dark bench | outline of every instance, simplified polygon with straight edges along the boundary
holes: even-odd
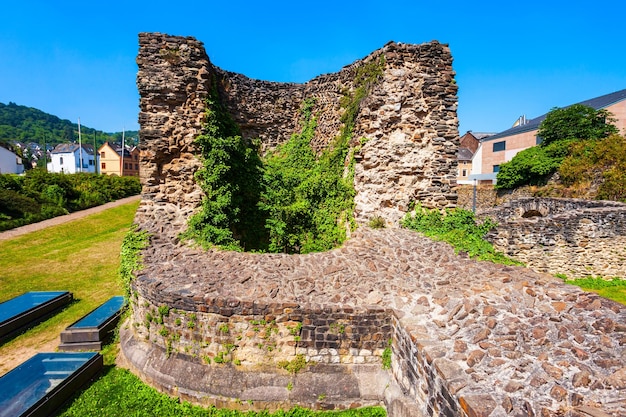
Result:
[[[72,299],[72,294],[67,291],[48,291],[44,292],[28,292],[1,303],[0,304],[0,341],[25,328],[35,325],[62,307],[70,303]]]
[[[65,329],[60,335],[61,343],[59,346],[59,351],[100,350],[111,330],[114,329],[121,315],[126,304],[123,296],[114,296],[79,320]]]
[[[96,375],[103,368],[103,357],[98,353],[94,352],[72,353],[38,353],[0,378],[0,417],[42,417],[51,415],[78,390]]]

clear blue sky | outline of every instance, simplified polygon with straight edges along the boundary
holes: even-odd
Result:
[[[536,117],[556,106],[563,106],[626,88],[626,6],[624,0],[584,1],[440,1],[406,0],[384,1],[211,1],[42,1],[18,0],[3,3],[0,24],[0,103],[10,102],[37,108],[65,119],[108,132],[138,129],[138,95],[135,82],[139,32],[149,31],[195,37],[203,42],[212,62],[221,68],[255,78],[274,81],[304,82],[322,73],[334,72],[389,42],[419,43],[435,40],[451,45],[458,86],[460,134],[468,130],[497,132],[509,128],[519,116]]]

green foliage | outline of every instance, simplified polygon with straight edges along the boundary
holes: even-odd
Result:
[[[278,363],[278,366],[284,369],[293,374],[296,374],[305,368],[307,365],[304,355],[298,354],[293,360],[289,361],[282,361]]]
[[[441,240],[449,243],[454,247],[456,252],[463,251],[467,253],[469,257],[507,265],[520,265],[520,263],[508,258],[500,252],[496,252],[493,247],[484,237],[489,231],[497,226],[493,221],[487,218],[481,223],[476,223],[473,212],[462,209],[446,209],[443,213],[437,210],[429,210],[417,205],[413,213],[408,213],[400,223],[403,227],[420,232],[426,236],[437,240]]]
[[[540,125],[537,135],[543,139],[542,144],[547,145],[556,141],[569,139],[578,140],[600,139],[619,132],[613,122],[616,120],[612,118],[611,113],[604,109],[596,110],[591,107],[579,104],[576,104],[571,106],[563,108],[555,108],[550,111]]]
[[[84,173],[80,174],[71,174],[49,173],[44,170],[36,169],[27,171],[24,176],[18,176],[11,174],[0,174],[0,230],[5,230],[91,207],[121,198],[137,194],[142,190],[137,177],[118,177]]]
[[[386,224],[384,218],[380,216],[376,216],[371,219],[370,220],[368,224],[370,228],[376,229],[385,228]]]
[[[361,102],[383,73],[384,55],[355,69],[354,88],[345,91],[341,104],[344,109],[342,117],[343,127],[340,135],[320,156],[310,147],[317,126],[314,111],[315,101],[311,99],[304,100],[302,110],[302,130],[261,160],[258,156],[258,144],[244,142],[238,134],[237,127],[220,104],[216,88],[208,102],[205,131],[197,140],[203,151],[204,168],[199,172],[197,178],[206,194],[202,210],[190,220],[188,230],[182,237],[194,239],[205,246],[216,245],[226,249],[297,253],[304,253],[328,250],[340,245],[346,238],[347,230],[354,226],[353,212],[354,198],[353,175],[354,163],[350,153],[350,142],[355,121]]]
[[[611,113],[603,109],[597,110],[587,106],[578,104],[563,108],[555,108],[548,113],[545,119],[540,125],[537,135],[542,138],[542,143],[538,146],[532,147],[520,152],[510,161],[501,165],[497,177],[496,189],[508,189],[526,185],[544,185],[549,177],[557,171],[564,159],[568,156],[573,144],[579,141],[585,141],[601,139],[618,132],[613,120]]]
[[[304,253],[328,250],[342,243],[346,237],[346,224],[351,223],[354,192],[352,175],[344,176],[346,157],[348,153],[348,137],[339,137],[331,148],[325,151],[317,158],[310,144],[315,132],[316,121],[312,114],[313,100],[304,101],[303,116],[304,114],[302,133],[292,135],[289,141],[279,147],[266,158],[260,206],[267,214],[266,227],[269,232],[269,252]]]
[[[20,105],[11,102],[7,105],[0,103],[0,143],[23,142],[34,142],[43,145],[44,141],[49,145],[72,142],[78,139],[78,124],[67,121],[34,108]],[[122,132],[110,133],[99,132],[96,136],[97,146],[101,146],[105,141],[121,143]],[[84,138],[92,139],[97,130],[81,125],[81,132]],[[125,134],[127,142],[132,138],[138,138],[138,131],[127,131]]]
[[[391,340],[390,340],[387,347],[383,350],[382,357],[382,366],[383,370],[387,370],[391,369],[392,353],[391,344]]]
[[[545,184],[548,178],[558,170],[561,164],[567,155],[574,140],[560,140],[544,146],[535,146],[524,150],[515,155],[512,160],[501,165],[500,170],[497,175],[497,182],[494,188],[503,189],[509,189],[525,185],[541,185]]]
[[[114,367],[106,369],[102,375],[88,388],[79,394],[61,410],[59,417],[77,417],[92,416],[125,417],[129,416],[144,417],[152,416],[167,417],[318,417],[385,417],[387,412],[381,407],[368,407],[356,409],[336,411],[315,411],[298,407],[289,410],[250,412],[222,409],[199,407],[161,393],[145,384],[127,370]]]
[[[588,187],[590,182],[599,184],[597,198],[611,200],[626,200],[626,137],[618,135],[613,135],[599,140],[578,142],[572,145],[570,155],[563,162],[559,170],[561,180],[565,186],[579,186]]]
[[[193,239],[205,246],[214,245],[233,250],[250,249],[260,249],[263,243],[262,214],[257,207],[260,191],[261,162],[258,152],[259,143],[245,141],[238,134],[238,128],[219,103],[215,89],[212,98],[207,100],[204,131],[195,139],[202,152],[203,166],[196,174],[196,178],[205,193],[201,211],[190,219],[187,230],[182,238]]]
[[[134,271],[138,271],[142,269],[141,256],[141,250],[145,248],[149,245],[149,234],[145,231],[138,231],[136,225],[130,229],[122,242],[120,255],[121,257],[119,270],[119,274],[122,281],[125,293],[128,299],[130,297],[130,285],[134,277]],[[161,308],[159,308],[159,312],[161,312]]]

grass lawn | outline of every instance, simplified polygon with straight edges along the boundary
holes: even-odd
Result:
[[[112,296],[124,293],[118,274],[121,244],[132,223],[138,202],[120,206],[68,223],[0,242],[0,303],[26,291],[67,290],[73,293],[75,301],[59,313],[0,346],[0,374],[3,374],[39,351],[54,351],[59,343],[59,335],[62,330]],[[194,406],[162,394],[143,383],[129,372],[114,365],[118,346],[115,342],[104,348],[105,369],[93,384],[75,396],[61,411],[60,416],[139,416],[181,416],[230,417],[247,416],[306,417],[310,416],[363,417],[382,417],[386,415],[384,409],[377,407],[337,412],[318,412],[297,408],[272,414],[210,409]]]
[[[605,298],[611,299],[620,303],[626,305],[626,280],[622,280],[617,278],[608,280],[600,278],[585,278],[581,279],[569,280],[564,281],[569,284],[578,286],[586,291],[594,292]]]
[[[121,241],[132,223],[138,201],[120,206],[74,221],[0,242],[0,302],[28,291],[65,290],[73,293],[74,301],[61,312],[0,346],[0,374],[5,373],[12,359],[27,355],[25,359],[43,348],[47,351],[54,350],[58,344],[60,331],[112,296],[123,294],[118,275]]]

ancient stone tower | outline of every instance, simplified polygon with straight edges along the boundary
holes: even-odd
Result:
[[[171,236],[184,229],[186,220],[200,203],[203,194],[192,177],[200,165],[193,139],[201,132],[206,99],[213,84],[218,88],[220,99],[239,126],[244,138],[261,138],[264,150],[287,140],[296,131],[302,100],[315,97],[318,123],[314,145],[319,151],[340,134],[342,128],[340,99],[354,87],[355,76],[359,68],[374,60],[385,63],[382,77],[360,106],[352,139],[364,144],[356,156],[355,181],[355,214],[358,222],[366,222],[374,216],[382,216],[390,224],[397,224],[411,201],[421,201],[425,207],[451,207],[455,205],[456,150],[458,133],[456,86],[449,47],[435,42],[418,45],[390,43],[366,57],[347,66],[337,73],[322,75],[304,84],[266,82],[252,79],[214,67],[206,54],[202,43],[192,38],[175,37],[156,33],[142,33],[140,37],[137,84],[141,98],[139,120],[141,129],[143,200],[136,221],[146,226],[159,224],[159,230]]]
[[[193,176],[200,164],[193,139],[201,132],[206,97],[215,85],[223,103],[248,138],[260,138],[267,149],[285,140],[297,127],[301,101],[314,96],[319,126],[313,145],[320,150],[341,130],[341,97],[353,88],[358,69],[372,62],[385,62],[381,77],[359,107],[353,139],[362,145],[355,170],[356,218],[363,223],[376,214],[395,224],[413,199],[435,208],[455,205],[456,91],[448,47],[434,42],[422,45],[390,44],[334,74],[320,76],[304,84],[281,84],[254,80],[213,67],[199,41],[159,34],[140,34],[138,86],[141,97],[142,201],[135,220],[142,229],[150,232],[150,245],[142,251],[143,265],[130,284],[130,319],[120,327],[121,360],[151,385],[180,398],[207,405],[259,410],[300,406],[321,409],[384,405],[390,417],[454,416],[467,417],[592,417],[626,415],[626,307],[522,267],[505,267],[460,256],[446,243],[434,242],[407,229],[359,227],[340,249],[303,255],[245,253],[195,248],[175,240],[204,197]]]

